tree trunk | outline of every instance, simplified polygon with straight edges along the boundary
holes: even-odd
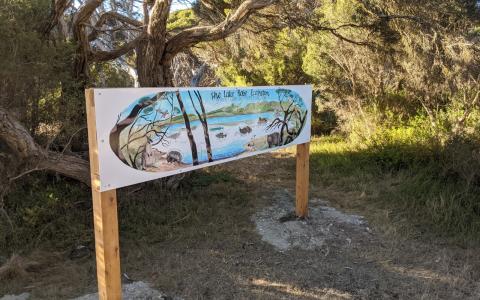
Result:
[[[78,157],[61,153],[46,150],[36,143],[28,131],[19,121],[14,118],[4,109],[0,107],[0,141],[4,142],[19,161],[24,162],[31,167],[29,171],[43,170],[52,172],[56,172],[84,183],[90,186],[90,181],[89,162]]]
[[[139,45],[136,49],[137,58],[136,59],[136,65],[139,85],[142,87],[158,87],[173,86],[173,76],[170,70],[171,62],[163,60],[163,52],[164,42],[159,42],[158,44],[154,44],[152,40],[146,40],[139,43]]]
[[[90,186],[91,181],[89,169],[89,163],[88,161],[78,157],[70,155],[65,155],[57,152],[49,151],[44,154],[44,159],[39,163],[38,167],[39,169],[58,173],[65,176],[79,181],[89,186]]]
[[[86,34],[84,26],[79,26],[74,32],[74,39],[76,43],[76,50],[74,58],[73,69],[73,77],[82,89],[87,85],[87,81],[89,76],[89,70],[88,55],[89,43],[88,38]]]
[[[176,95],[184,120],[187,132],[187,134],[191,148],[192,158],[192,162],[194,166],[199,164],[198,160],[198,156],[196,144],[193,136],[188,115],[186,112],[181,96],[179,91],[176,91]]]

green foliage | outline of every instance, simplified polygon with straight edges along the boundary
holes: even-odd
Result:
[[[178,10],[170,14],[169,17],[167,25],[167,30],[172,30],[189,27],[193,25],[197,22],[197,18],[195,14],[192,9],[184,9],[182,10]]]
[[[95,81],[95,86],[100,87],[112,87],[110,88],[118,87],[133,86],[134,84],[133,80],[129,73],[120,66],[114,62],[106,62],[104,63],[98,63],[93,66],[91,71],[91,75]]]
[[[6,197],[4,201],[4,208],[8,215],[8,220],[4,215],[0,224],[0,252],[24,251],[32,249],[40,245],[64,248],[69,246],[87,243],[92,238],[90,230],[91,224],[91,217],[89,213],[91,209],[91,200],[89,191],[79,184],[74,184],[63,181],[54,181],[43,176],[30,176],[22,183],[14,188]]]
[[[323,103],[324,99],[318,91],[314,91],[312,102],[312,120],[311,129],[313,134],[320,135],[328,135],[332,133],[338,126],[338,119],[335,111]]]
[[[251,76],[247,72],[241,69],[238,64],[237,64],[232,60],[229,61],[216,70],[216,75],[222,80],[222,84],[226,86],[246,86],[253,85],[246,79]]]
[[[478,95],[480,91],[479,44],[478,31],[480,20],[474,1],[366,1],[339,0],[335,1],[323,1],[308,15],[298,10],[299,23],[307,24],[304,28],[294,26],[257,34],[243,33],[220,44],[214,44],[217,72],[223,84],[234,85],[292,84],[315,83],[312,129],[314,133],[327,135],[334,131],[340,132],[341,136],[325,137],[313,145],[314,177],[321,177],[321,182],[353,191],[366,191],[370,193],[372,202],[392,211],[395,220],[411,220],[449,236],[472,237],[479,241],[480,217],[478,194],[480,186],[480,111]],[[387,19],[385,15],[405,17]]]
[[[0,91],[0,105],[14,111],[24,124],[39,142],[44,143],[53,140],[52,147],[61,149],[75,131],[83,127],[86,122],[84,112],[84,84],[73,78],[73,63],[76,46],[69,41],[58,38],[53,41],[51,37],[43,36],[43,28],[50,16],[50,7],[52,2],[48,0],[38,0],[30,1],[16,0],[0,2],[0,38],[2,42],[0,46],[0,80],[2,84]],[[98,63],[92,69],[92,76],[90,84],[104,87],[133,86],[132,77],[115,63]],[[79,133],[71,144],[76,150],[84,150],[85,133]]]
[[[270,36],[262,37],[259,40],[254,37],[249,37],[239,43],[241,44],[236,43],[229,48],[225,48],[225,54],[227,57],[216,70],[216,73],[224,85],[269,85],[296,84],[308,82],[310,78],[302,71],[302,56],[305,50],[306,37],[302,34],[300,30],[284,29]],[[221,51],[218,55],[222,55]]]
[[[422,134],[422,129],[404,127],[392,129],[381,139],[380,133],[376,138],[377,144],[370,146],[358,145],[345,138],[336,136],[320,138],[312,143],[312,158],[313,180],[321,182],[325,185],[364,195],[365,201],[374,207],[388,211],[388,224],[382,224],[388,228],[393,223],[416,236],[421,231],[468,243],[480,241],[480,200],[478,196],[480,189],[479,157],[472,160],[472,153],[478,146],[458,141],[441,147],[426,144],[423,146],[410,142],[410,138],[417,133]]]
[[[455,119],[458,114],[454,104],[451,109],[444,112],[436,126],[432,126],[431,120],[426,114],[418,113],[413,117],[405,119],[389,111],[379,110],[376,106],[365,110],[349,123],[349,134],[345,137],[335,137],[325,138],[312,146],[314,170],[321,177],[321,181],[351,191],[361,191],[371,195],[368,201],[390,211],[390,221],[399,221],[408,228],[410,222],[425,228],[433,228],[438,234],[459,239],[480,241],[480,200],[478,196],[480,189],[480,136],[478,130],[471,130],[471,134],[465,134],[461,137],[451,134],[451,126],[448,120]],[[467,129],[478,124],[477,113],[473,113],[465,122]]]
[[[69,43],[50,44],[45,42],[43,37],[37,32],[37,28],[41,27],[49,12],[48,5],[51,1],[40,0],[38,1],[9,1],[0,7],[0,38],[2,42],[0,46],[0,66],[0,78],[3,84],[1,91],[2,95],[0,105],[7,107],[14,107],[21,111],[22,120],[28,125],[34,126],[43,121],[47,121],[51,112],[46,112],[39,109],[37,105],[45,105],[49,108],[55,106],[47,102],[51,99],[52,90],[60,89],[60,81],[69,77],[69,66],[73,48]]]

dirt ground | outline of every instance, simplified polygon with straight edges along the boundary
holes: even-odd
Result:
[[[342,192],[323,185],[312,176],[310,196],[314,216],[338,216],[330,220],[311,219],[304,222],[289,218],[286,209],[290,200],[292,212],[295,181],[295,158],[291,153],[281,152],[246,159],[214,167],[206,172],[227,172],[235,178],[235,190],[223,183],[205,186],[205,197],[212,197],[212,192],[219,200],[199,208],[210,218],[195,225],[194,235],[185,232],[171,238],[154,240],[155,232],[145,233],[146,239],[139,235],[121,235],[121,252],[122,270],[131,280],[146,282],[169,297],[180,297],[186,299],[480,299],[480,256],[477,248],[460,248],[442,240],[426,238],[422,235],[405,237],[395,231],[395,224],[382,224],[377,216],[388,212],[377,211],[362,204],[360,194]],[[78,259],[66,258],[65,253],[61,251],[39,251],[18,262],[28,273],[3,281],[1,292],[15,293],[30,292],[33,299],[63,299],[77,297],[96,290],[94,256],[92,251]],[[310,236],[299,236],[289,244],[288,230],[294,233],[296,228],[303,228]],[[184,218],[172,221],[172,228],[182,228],[184,220],[193,214],[187,213]],[[148,189],[134,191],[142,197],[150,193]],[[237,201],[229,200],[236,197],[238,192],[246,197]],[[265,232],[275,235],[273,240],[265,236]],[[206,201],[200,192],[197,201]],[[278,227],[271,228],[278,216]],[[269,212],[279,214],[269,219]]]

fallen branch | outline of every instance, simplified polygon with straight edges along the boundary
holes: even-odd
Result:
[[[0,107],[0,141],[4,142],[15,156],[20,160],[36,167],[15,177],[20,177],[29,173],[42,170],[58,173],[70,178],[77,180],[87,185],[90,185],[90,181],[89,162],[76,156],[47,150],[36,143],[26,128],[6,110]]]

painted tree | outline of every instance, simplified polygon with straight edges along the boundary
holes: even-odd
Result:
[[[188,92],[190,100],[200,122],[201,122],[204,134],[204,137],[206,145],[208,161],[213,163],[213,158],[211,144],[209,134],[207,118],[206,112],[203,101],[202,97],[199,91],[194,91],[194,93],[199,104],[201,111],[200,113],[198,109],[197,109],[190,91]]]
[[[123,157],[127,156],[128,158],[127,163],[134,168],[139,168],[142,163],[139,164],[139,157],[147,150],[147,145],[154,146],[160,144],[167,147],[169,143],[167,135],[174,118],[180,113],[180,109],[174,105],[175,97],[173,92],[166,92],[160,98],[160,100],[149,106],[143,109],[134,122],[129,126],[128,131],[125,132],[125,143],[121,145],[119,150]],[[166,107],[162,110],[165,105]]]
[[[109,140],[112,151],[125,163],[127,163],[127,159],[125,158],[121,149],[120,140],[120,136],[123,130],[127,128],[133,124],[137,121],[140,114],[145,108],[150,107],[165,96],[164,93],[159,93],[152,97],[147,97],[140,99],[138,103],[134,106],[127,116],[126,115],[123,119],[119,119],[110,133]]]
[[[185,128],[186,126],[187,135],[191,149],[192,159],[192,163],[194,166],[199,164],[198,157],[198,153],[196,144],[192,131],[189,118],[184,105],[183,100],[181,96],[181,94],[177,89],[176,94],[177,100],[184,119]]]
[[[280,138],[279,145],[286,145],[295,139],[303,128],[305,124],[306,117],[309,111],[300,107],[304,106],[303,101],[298,95],[292,93],[288,90],[281,89],[277,90],[278,98],[278,104],[283,114],[283,116],[275,118],[267,127],[267,129],[280,128]],[[292,117],[295,125],[291,127]]]

